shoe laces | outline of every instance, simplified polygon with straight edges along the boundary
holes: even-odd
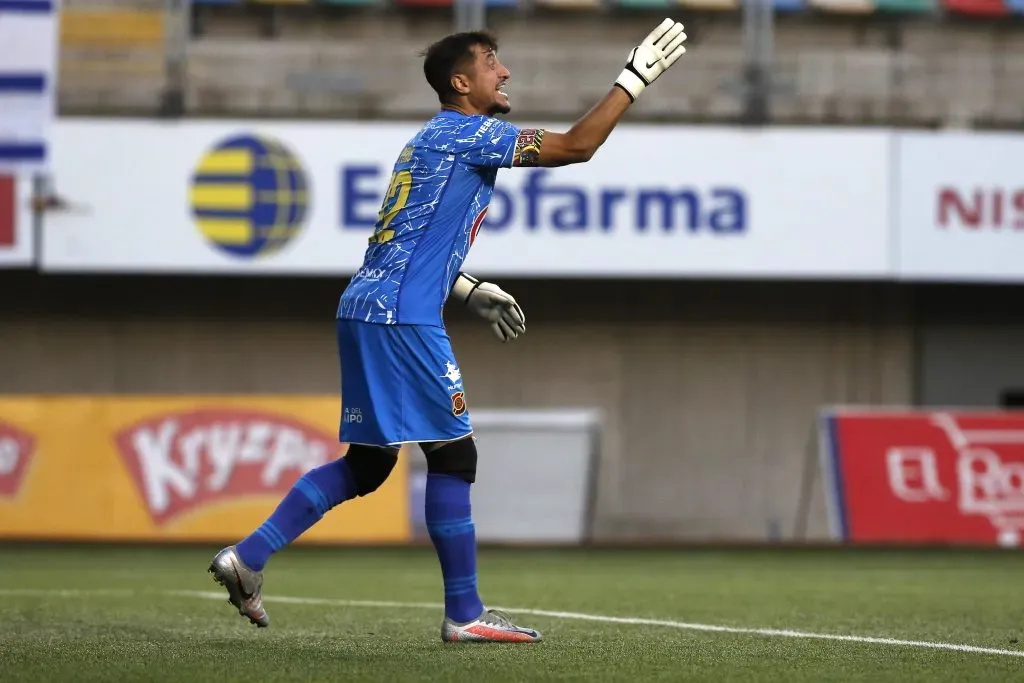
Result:
[[[503,611],[494,609],[489,609],[488,612],[499,625],[510,628],[515,628],[515,627],[511,620],[511,616],[507,613]]]

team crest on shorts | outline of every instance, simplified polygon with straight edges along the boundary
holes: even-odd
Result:
[[[455,393],[451,396],[452,402],[452,411],[455,416],[460,416],[466,412],[467,407],[464,395],[464,392],[460,391]]]

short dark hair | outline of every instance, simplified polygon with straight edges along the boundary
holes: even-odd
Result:
[[[487,30],[478,30],[449,35],[428,47],[421,55],[425,57],[423,67],[426,80],[437,94],[441,104],[447,103],[455,92],[451,85],[451,76],[473,59],[472,47],[479,45],[497,52],[498,44],[496,37]]]

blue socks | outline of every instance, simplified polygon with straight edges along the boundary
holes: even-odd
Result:
[[[470,484],[458,477],[428,473],[425,494],[425,519],[428,532],[436,550],[441,567],[444,586],[446,616],[457,622],[464,623],[478,618],[483,611],[483,605],[477,591],[475,528],[471,517]]]
[[[271,555],[290,543],[315,524],[328,510],[345,501],[355,497],[355,486],[347,463],[343,457],[307,472],[299,479],[268,519],[249,536],[235,546],[243,562],[254,571],[261,571]]]
[[[446,616],[460,624],[479,618],[484,608],[477,591],[475,528],[471,516],[470,484],[458,477],[428,473],[425,494],[425,519],[428,532],[436,550],[443,577]],[[345,501],[355,497],[355,487],[347,462],[341,458],[308,472],[298,480],[267,520],[250,535],[235,546],[244,564],[256,571],[262,571],[271,555],[292,542],[317,522],[328,510]]]

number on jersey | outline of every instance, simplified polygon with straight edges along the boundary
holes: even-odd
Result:
[[[369,239],[370,244],[379,243],[385,243],[394,238],[395,230],[389,227],[393,219],[405,206],[409,197],[412,181],[412,172],[407,170],[393,172],[389,187],[382,206],[379,212],[377,225],[374,233]]]

